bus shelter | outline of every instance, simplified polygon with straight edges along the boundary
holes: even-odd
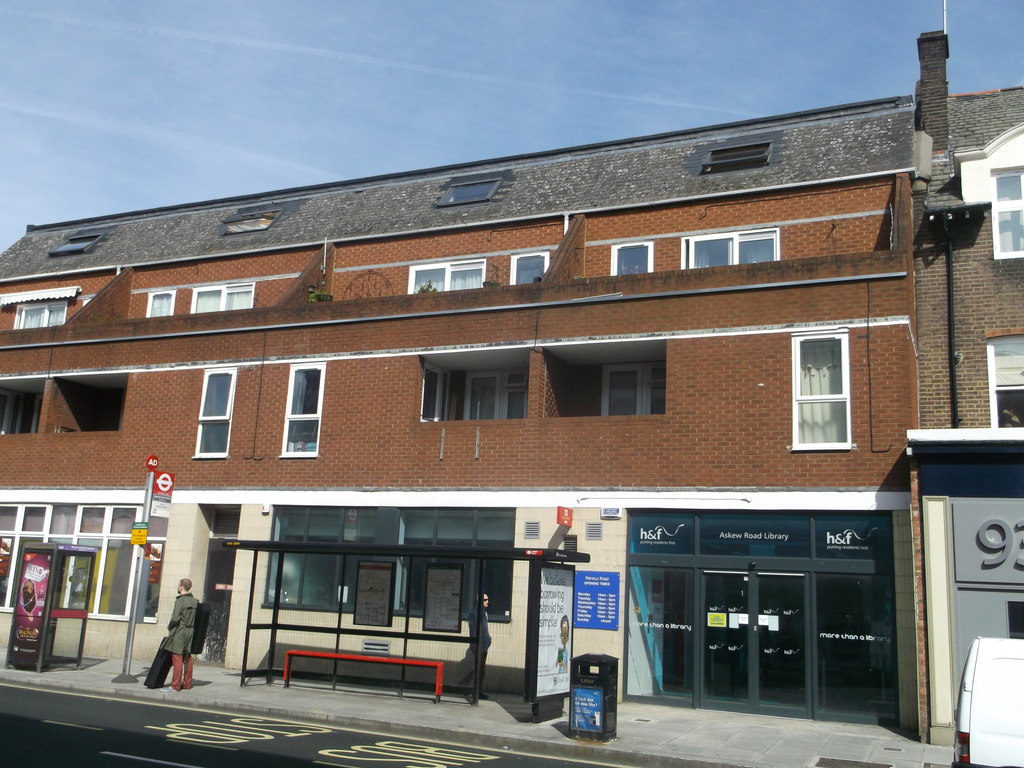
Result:
[[[240,685],[245,686],[251,677],[263,677],[269,685],[278,673],[288,684],[289,662],[293,654],[348,660],[385,660],[402,665],[400,692],[405,691],[405,661],[410,665],[425,664],[421,654],[410,655],[411,644],[422,648],[425,642],[469,646],[468,657],[475,661],[471,694],[474,704],[480,698],[480,629],[483,619],[479,597],[490,588],[484,577],[488,562],[530,562],[530,602],[541,592],[535,587],[546,567],[572,570],[575,564],[591,562],[589,554],[555,549],[397,545],[356,543],[229,540],[223,546],[253,552]],[[286,571],[304,557],[335,558],[338,567],[332,611],[320,613],[314,622],[301,610],[292,610],[286,590]],[[254,668],[249,665],[256,633],[266,633],[264,660]],[[288,638],[312,636],[320,650],[296,650]],[[361,653],[342,652],[342,640],[347,636],[363,637]],[[536,695],[536,687],[529,684],[532,645],[526,638],[527,696]],[[265,588],[259,589],[259,573],[266,573]],[[441,697],[439,673],[434,699]],[[528,615],[538,614],[540,607],[532,605]]]

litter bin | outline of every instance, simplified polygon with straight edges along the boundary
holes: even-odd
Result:
[[[596,741],[606,741],[616,737],[617,721],[617,692],[618,658],[603,654],[584,654],[571,659],[570,684],[570,734],[572,738]]]

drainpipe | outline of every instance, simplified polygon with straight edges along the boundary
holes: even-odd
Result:
[[[946,255],[945,259],[946,275],[947,347],[951,426],[958,429],[960,425],[958,391],[956,369],[958,357],[955,347],[955,329],[953,263],[954,244],[953,237],[949,225],[953,215],[945,211],[941,216],[943,230],[946,236]]]

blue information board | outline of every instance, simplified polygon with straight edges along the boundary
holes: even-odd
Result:
[[[616,572],[586,572],[577,570],[575,577],[575,618],[574,627],[617,631],[619,627],[619,596],[620,574]]]

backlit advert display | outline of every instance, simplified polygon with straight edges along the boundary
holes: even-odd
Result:
[[[21,565],[12,623],[11,642],[8,659],[13,666],[35,666],[40,652],[40,644],[43,631],[43,617],[49,584],[52,561],[52,552],[25,552]]]

